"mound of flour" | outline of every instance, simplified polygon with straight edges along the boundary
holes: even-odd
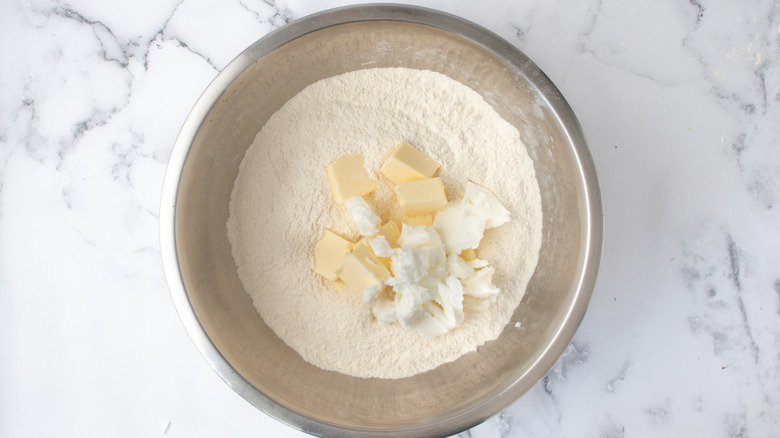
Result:
[[[361,70],[322,80],[304,89],[270,118],[247,151],[232,192],[227,229],[239,277],[267,326],[307,361],[319,367],[358,377],[400,378],[423,372],[455,359],[498,337],[520,301],[538,260],[542,224],[541,201],[533,166],[516,129],[505,121],[473,90],[443,75],[434,72],[397,68]],[[395,143],[405,140],[442,164],[440,172],[448,199],[461,199],[464,184],[468,179],[492,191],[512,215],[512,220],[499,228],[487,231],[477,253],[495,267],[494,284],[503,291],[488,309],[477,309],[466,297],[464,323],[447,334],[426,340],[396,324],[387,325],[376,320],[358,295],[314,274],[313,245],[328,228],[356,241],[359,235],[346,209],[334,202],[325,173],[326,164],[341,155],[364,155],[366,168],[379,182],[379,189],[366,199],[380,217],[400,220],[401,214],[390,183],[377,172]]]

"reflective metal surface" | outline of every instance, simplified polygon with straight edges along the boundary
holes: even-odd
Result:
[[[174,146],[164,183],[160,218],[162,256],[171,294],[180,317],[198,349],[225,382],[256,407],[299,430],[321,436],[446,436],[476,425],[508,406],[546,375],[571,340],[584,315],[594,285],[601,249],[602,229],[601,200],[593,164],[578,123],[567,103],[546,76],[516,48],[484,29],[458,18],[427,9],[395,5],[373,5],[342,8],[307,17],[271,33],[240,54],[208,87],[189,115]],[[238,279],[226,234],[230,193],[242,156],[265,121],[293,95],[317,80],[353,70],[390,65],[439,71],[475,89],[508,121],[518,128],[534,162],[542,196],[544,220],[543,240],[539,263],[524,299],[511,321],[523,321],[523,330],[518,330],[510,323],[500,337],[456,361],[420,375],[397,380],[359,379],[320,369],[306,363],[264,324]]]

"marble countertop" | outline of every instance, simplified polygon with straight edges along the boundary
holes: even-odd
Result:
[[[601,268],[591,306],[571,345],[543,381],[503,412],[460,437],[635,437],[652,436],[773,437],[780,432],[780,6],[773,0],[670,0],[627,2],[613,0],[431,1],[414,2],[462,16],[495,32],[525,52],[558,86],[580,119],[599,173],[604,202],[605,236]],[[328,0],[248,0],[28,1],[0,1],[0,353],[0,436],[299,437],[300,433],[259,412],[224,384],[197,352],[177,316],[166,287],[159,253],[158,204],[166,163],[180,126],[203,89],[232,58],[258,38],[294,19],[346,3]]]

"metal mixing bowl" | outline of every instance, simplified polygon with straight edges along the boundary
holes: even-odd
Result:
[[[198,349],[225,382],[257,408],[299,430],[321,436],[445,436],[469,428],[499,412],[525,393],[549,371],[571,340],[584,315],[594,284],[601,250],[602,228],[601,200],[593,164],[577,120],[562,96],[540,69],[514,47],[492,33],[463,19],[428,9],[395,5],[364,5],[326,11],[289,24],[256,42],[226,67],[208,87],[188,117],[175,144],[165,178],[161,206],[161,248],[168,284],[178,313]],[[266,120],[290,98],[313,82],[349,71],[392,65],[440,72],[476,90],[506,120],[517,127],[533,161],[543,200],[543,240],[538,264],[524,298],[502,336],[455,361],[416,376],[395,380],[356,378],[310,366],[265,325],[239,281],[226,234],[230,194],[243,155]],[[523,322],[521,331],[513,326],[516,321]]]

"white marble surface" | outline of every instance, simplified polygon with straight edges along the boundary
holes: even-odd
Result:
[[[780,434],[780,109],[780,6],[773,0],[537,0],[519,1],[420,1],[415,3],[463,16],[498,33],[530,56],[555,82],[579,116],[598,168],[604,200],[605,234],[602,266],[590,309],[571,346],[546,378],[513,406],[461,437],[637,437],[652,436],[771,437]],[[296,437],[300,434],[257,411],[226,386],[199,355],[179,321],[168,294],[161,267],[157,227],[160,187],[171,146],[191,106],[216,73],[246,46],[293,18],[347,3],[327,0],[149,0],[127,1],[72,0],[65,2],[7,0],[0,2],[0,436],[45,436]]]

